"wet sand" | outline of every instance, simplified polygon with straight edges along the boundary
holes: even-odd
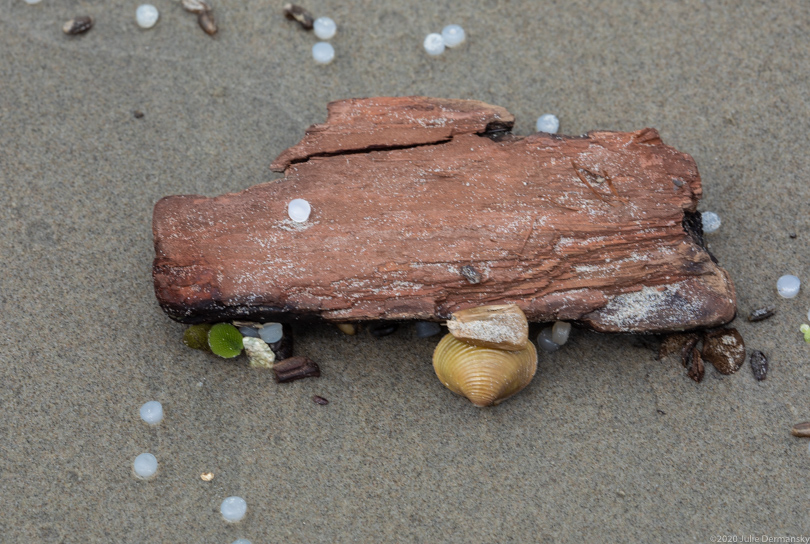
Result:
[[[805,2],[507,2],[312,2],[305,6],[338,22],[333,64],[316,66],[309,51],[317,39],[282,17],[281,2],[214,2],[220,35],[209,38],[176,2],[155,3],[162,15],[155,29],[143,31],[134,24],[135,3],[1,0],[0,5],[0,263],[0,396],[5,416],[0,422],[1,540],[11,542],[299,542],[709,542],[714,535],[810,536],[807,502],[808,441],[790,436],[791,425],[809,418],[810,347],[798,332],[810,306],[807,287],[792,301],[777,297],[776,279],[789,272],[810,283],[810,171],[804,142],[810,130],[810,5]],[[505,107],[517,116],[515,134],[530,134],[540,113],[556,113],[564,134],[656,127],[665,142],[695,157],[705,186],[700,209],[719,212],[723,227],[709,238],[709,248],[736,283],[740,314],[734,323],[750,348],[764,351],[772,364],[767,380],[757,383],[748,365],[727,377],[708,366],[703,384],[692,383],[678,362],[654,360],[656,342],[646,337],[598,334],[576,328],[564,349],[541,357],[537,377],[524,392],[494,409],[479,409],[442,387],[429,362],[438,338],[418,339],[411,324],[380,340],[365,332],[351,338],[326,325],[295,326],[296,352],[320,362],[323,377],[278,386],[267,373],[250,370],[243,356],[232,362],[187,349],[180,341],[184,327],[167,319],[155,302],[151,280],[153,203],[168,194],[221,195],[277,178],[267,167],[280,152],[299,140],[307,126],[325,120],[327,101],[360,96],[416,95],[478,99]],[[462,24],[469,40],[433,59],[421,49],[424,37],[450,23]],[[231,526],[218,513],[220,502],[231,494],[246,498],[249,514]],[[132,460],[145,450],[156,455],[160,472],[148,483],[132,476]],[[137,409],[149,399],[162,401],[166,419],[155,429],[140,421]],[[84,36],[67,37],[60,26],[81,13],[95,16],[96,26]],[[750,310],[768,303],[778,308],[775,317],[755,324],[743,318]],[[330,399],[326,407],[313,403],[312,394]]]

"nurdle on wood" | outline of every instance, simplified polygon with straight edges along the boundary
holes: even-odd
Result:
[[[712,327],[729,322],[736,313],[735,289],[726,271],[717,265],[703,246],[698,202],[703,190],[694,159],[664,144],[654,128],[628,132],[597,131],[575,137],[538,133],[522,138],[509,133],[515,118],[505,109],[476,101],[413,97],[340,100],[329,104],[327,122],[310,126],[301,142],[283,152],[271,165],[285,177],[235,193],[209,198],[197,195],[169,196],[156,203],[153,220],[155,251],[153,274],[157,300],[169,316],[186,324],[241,319],[263,322],[315,318],[339,323],[372,320],[446,320],[455,311],[484,305],[516,304],[531,321],[577,321],[603,332],[660,332]],[[287,217],[287,204],[298,197],[310,202],[312,213],[306,221],[296,224]]]

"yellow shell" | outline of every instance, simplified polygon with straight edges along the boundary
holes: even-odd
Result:
[[[532,380],[537,368],[537,353],[533,343],[528,342],[524,349],[517,351],[508,351],[471,345],[457,339],[451,334],[447,334],[436,347],[433,356],[434,369],[441,382],[452,391],[466,397],[477,406],[491,406],[499,403],[523,389]]]

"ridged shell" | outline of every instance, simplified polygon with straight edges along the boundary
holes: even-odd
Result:
[[[532,380],[537,368],[537,351],[530,341],[522,351],[508,351],[471,345],[457,339],[451,334],[447,334],[438,344],[433,355],[434,370],[442,383],[452,391],[466,397],[477,406],[491,406],[499,403],[523,389]]]

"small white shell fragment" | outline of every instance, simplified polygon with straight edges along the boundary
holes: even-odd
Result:
[[[551,353],[558,350],[561,346],[552,340],[552,327],[545,327],[538,335],[537,340],[538,346],[546,352]]]
[[[155,425],[161,422],[164,415],[161,403],[157,401],[149,401],[142,405],[140,409],[140,415],[141,419],[150,425]]]
[[[540,132],[544,132],[554,134],[558,132],[560,123],[559,120],[555,115],[546,113],[542,115],[537,119],[536,126],[536,131]]]
[[[275,354],[265,341],[259,338],[249,337],[243,337],[243,345],[249,360],[250,367],[255,368],[272,368],[275,358]]]
[[[245,539],[237,539],[231,544],[251,544],[251,542],[249,540]]]
[[[721,220],[718,214],[710,211],[706,211],[701,213],[703,233],[712,233],[716,231],[720,228],[721,224]]]
[[[313,59],[320,64],[329,64],[334,59],[335,53],[333,46],[326,42],[317,42],[312,48]]]
[[[283,328],[281,323],[268,323],[261,327],[258,332],[262,340],[268,344],[272,344],[282,339],[283,335]]]
[[[240,497],[236,496],[232,496],[225,499],[221,504],[220,512],[225,520],[232,523],[240,521],[244,518],[247,508],[246,501]]]
[[[430,55],[435,56],[439,55],[443,53],[445,49],[445,44],[441,34],[436,33],[432,33],[427,35],[423,43],[423,46],[426,52]]]
[[[305,199],[294,199],[288,203],[288,214],[291,219],[296,222],[306,222],[310,215],[311,211],[311,206]]]
[[[328,40],[335,36],[336,30],[336,23],[330,17],[319,17],[314,22],[313,30],[317,37],[322,40]]]
[[[810,320],[810,311],[809,309],[807,314],[808,320]]]
[[[141,28],[148,29],[154,27],[157,22],[159,17],[159,13],[156,7],[150,4],[141,4],[136,10],[136,19],[137,23]]]
[[[259,338],[260,336],[258,330],[252,327],[248,326],[240,326],[238,328],[243,337],[248,337]]]
[[[138,478],[145,479],[151,478],[156,473],[158,465],[156,457],[150,453],[142,453],[135,458],[133,465],[133,471]]]
[[[551,338],[553,342],[561,346],[565,344],[568,340],[571,329],[571,324],[563,321],[556,321],[552,328],[552,334]]]
[[[452,48],[461,44],[465,41],[466,37],[464,29],[460,25],[452,24],[444,27],[441,34],[446,47]]]
[[[779,295],[785,298],[793,298],[797,296],[799,292],[801,283],[798,277],[793,275],[784,275],[777,280],[777,288]]]
[[[35,4],[40,3],[41,0],[25,0],[26,3],[30,5],[31,5]]]

